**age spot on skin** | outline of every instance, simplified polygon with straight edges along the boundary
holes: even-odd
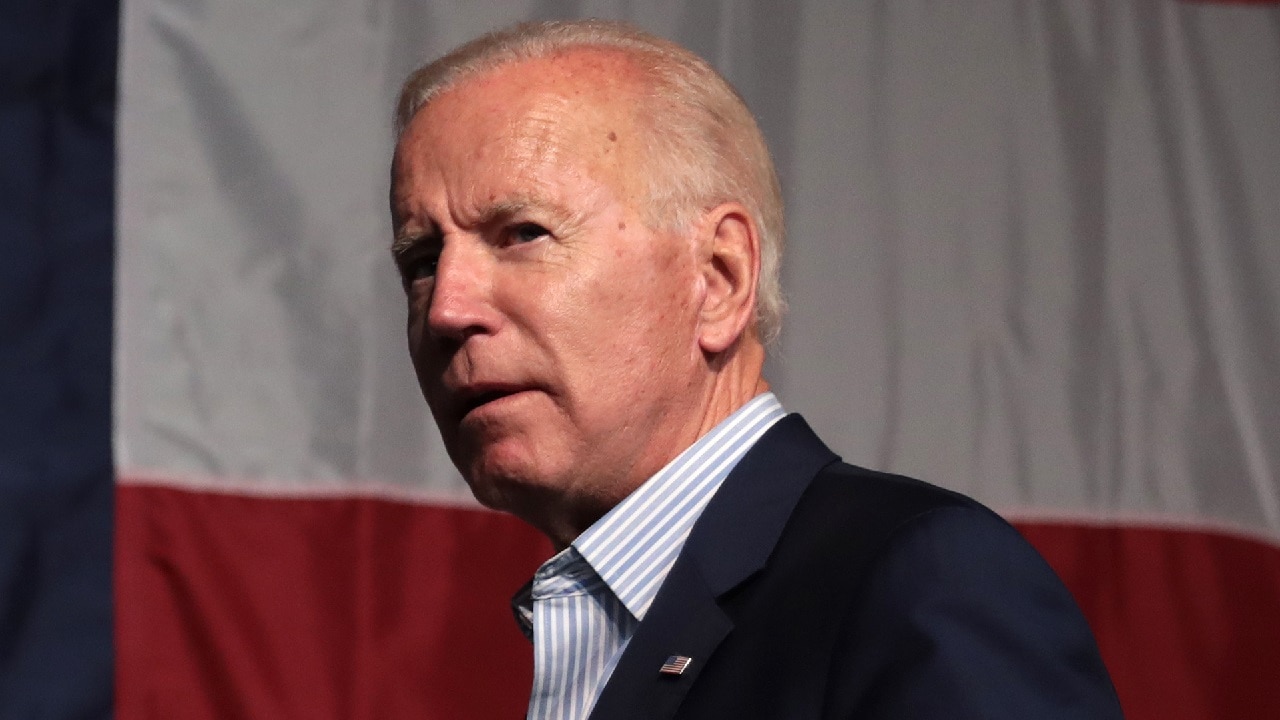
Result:
[[[612,142],[616,142],[617,138],[616,132],[612,131],[611,130],[608,134],[608,139]]]

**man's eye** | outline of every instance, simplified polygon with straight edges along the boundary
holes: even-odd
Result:
[[[532,242],[544,236],[550,235],[544,227],[534,223],[521,223],[511,228],[510,233],[510,243],[517,244]]]
[[[439,251],[424,251],[403,259],[400,266],[402,277],[406,287],[417,280],[434,277],[436,273],[439,257]]]

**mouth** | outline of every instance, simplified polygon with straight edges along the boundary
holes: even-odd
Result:
[[[486,385],[461,389],[458,393],[456,405],[456,415],[460,421],[465,419],[475,411],[530,389],[525,387],[504,385]]]

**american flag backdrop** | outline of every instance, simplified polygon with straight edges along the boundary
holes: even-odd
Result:
[[[387,184],[393,96],[411,68],[488,29],[526,18],[605,16],[627,19],[705,55],[739,88],[758,116],[775,154],[788,205],[789,244],[782,271],[791,309],[766,372],[786,409],[801,412],[847,461],[915,476],[974,495],[1014,521],[1066,581],[1091,623],[1129,718],[1158,720],[1280,718],[1280,91],[1280,9],[1275,2],[1183,3],[1161,0],[927,2],[527,0],[488,4],[411,0],[281,3],[132,0],[111,4],[21,0],[0,11],[0,208],[7,258],[0,265],[0,718],[356,719],[521,717],[531,681],[531,654],[506,601],[550,549],[530,528],[477,507],[445,455],[414,382],[403,337],[403,297],[388,255]]]

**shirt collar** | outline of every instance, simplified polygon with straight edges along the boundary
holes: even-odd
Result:
[[[694,523],[724,479],[754,442],[785,413],[773,393],[762,393],[737,410],[664,467],[582,534],[573,544],[623,604],[638,620],[642,620],[660,585],[683,546]]]
[[[538,578],[584,560],[637,620],[642,620],[686,540],[692,526],[728,474],[747,451],[769,428],[786,414],[773,392],[764,392],[749,401],[662,468],[538,570]],[[533,579],[512,597],[512,607],[517,621],[527,636],[531,634]]]

